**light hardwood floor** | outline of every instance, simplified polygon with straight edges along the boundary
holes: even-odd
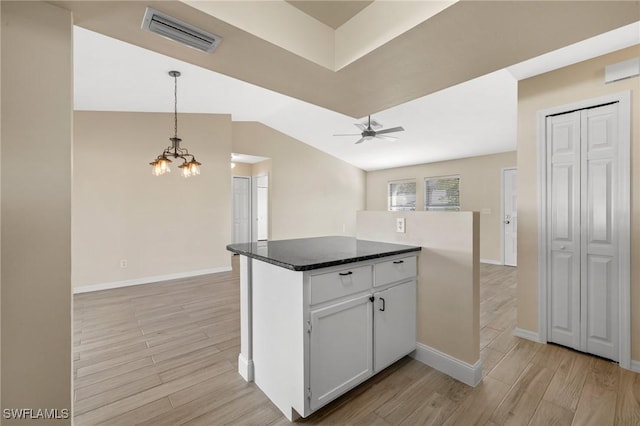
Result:
[[[255,385],[245,383],[237,373],[237,356],[239,349],[239,301],[237,261],[234,257],[234,271],[188,279],[74,295],[74,419],[77,426],[99,424],[124,425],[210,425],[229,424],[252,425],[284,425],[289,423]],[[482,264],[481,269],[481,353],[485,378],[479,386],[471,388],[408,357],[403,359],[301,422],[310,424],[417,425],[615,425],[640,425],[640,375],[622,369],[613,363],[553,345],[536,344],[513,336],[516,314],[515,298],[516,268]]]

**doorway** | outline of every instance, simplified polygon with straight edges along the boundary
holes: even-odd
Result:
[[[232,239],[233,243],[251,242],[251,178],[246,176],[233,176],[233,234]]]
[[[630,166],[629,162],[630,136],[630,93],[624,93],[543,111],[538,114],[539,222],[538,232],[539,294],[539,332],[542,341],[552,342],[617,361],[625,368],[630,368]]]
[[[264,241],[269,239],[269,179],[267,174],[262,174],[253,177],[253,214],[255,226],[253,228],[253,241]]]
[[[502,186],[503,234],[503,265],[517,267],[517,168],[506,168],[502,170]]]

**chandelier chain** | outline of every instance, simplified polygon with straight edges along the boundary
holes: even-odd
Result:
[[[174,74],[174,137],[177,138],[177,87],[177,75]]]

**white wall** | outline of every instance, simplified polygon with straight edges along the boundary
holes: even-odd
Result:
[[[535,332],[538,328],[538,275],[537,246],[538,218],[537,193],[537,112],[540,110],[625,91],[631,91],[631,278],[631,332],[632,360],[640,360],[640,175],[640,77],[635,77],[608,84],[604,84],[604,71],[606,66],[640,56],[640,44],[632,47],[521,81],[518,87],[518,168],[519,172],[518,203],[518,327]]]
[[[362,211],[357,214],[357,237],[361,239],[411,245],[421,246],[423,250],[419,253],[417,299],[417,336],[418,342],[472,365],[480,359],[479,327],[479,246],[478,213],[470,212],[408,212]],[[395,229],[396,218],[404,218],[406,222],[406,233],[397,233]]]
[[[424,179],[429,177],[460,175],[460,195],[461,211],[480,211],[480,259],[492,262],[502,262],[502,247],[501,234],[502,228],[501,201],[501,190],[502,168],[516,167],[516,151],[502,153],[405,167],[388,169],[367,173],[367,210],[387,210],[387,188],[388,182],[397,180],[412,179],[416,181],[417,190],[416,211],[424,210]]]
[[[177,167],[182,160],[175,160],[172,165],[172,173],[153,177],[149,163],[171,142],[167,139],[173,135],[173,114],[160,113],[104,112],[75,112],[74,138],[73,201],[72,235],[73,239],[73,287],[80,287],[147,278],[152,281],[174,274],[190,274],[212,272],[230,267],[230,259],[225,247],[231,240],[231,121],[229,115],[193,114],[179,114],[179,136],[183,139],[182,146],[194,154],[201,163],[201,175],[186,179],[180,176]],[[120,260],[127,260],[128,268],[121,268]]]
[[[281,239],[333,235],[355,235],[356,211],[365,209],[365,172],[362,170],[264,125],[256,122],[233,122],[233,152],[262,156],[270,158],[265,164],[271,167],[269,182],[270,206],[270,239]],[[261,167],[262,163],[254,165],[254,173]]]
[[[2,272],[2,322],[2,408],[45,408],[70,409],[72,403],[71,374],[71,231],[72,81],[72,18],[70,12],[43,2],[2,2],[1,48],[2,62],[1,170],[2,220],[1,238]],[[23,421],[2,420],[2,424],[27,424]],[[55,424],[70,424],[70,420],[60,420]],[[49,424],[46,420],[37,424]]]

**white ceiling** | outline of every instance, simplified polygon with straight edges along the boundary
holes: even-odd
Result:
[[[178,80],[178,112],[231,114],[234,121],[258,121],[367,171],[516,150],[517,79],[521,79],[640,43],[640,23],[636,23],[565,48],[377,113],[372,116],[386,127],[403,126],[406,131],[396,134],[400,140],[393,142],[374,140],[355,145],[356,137],[333,137],[333,133],[357,133],[353,123],[364,119],[349,117],[221,74],[77,27],[74,32],[74,62],[75,110],[173,112],[173,83],[167,72],[174,69],[183,73]]]

